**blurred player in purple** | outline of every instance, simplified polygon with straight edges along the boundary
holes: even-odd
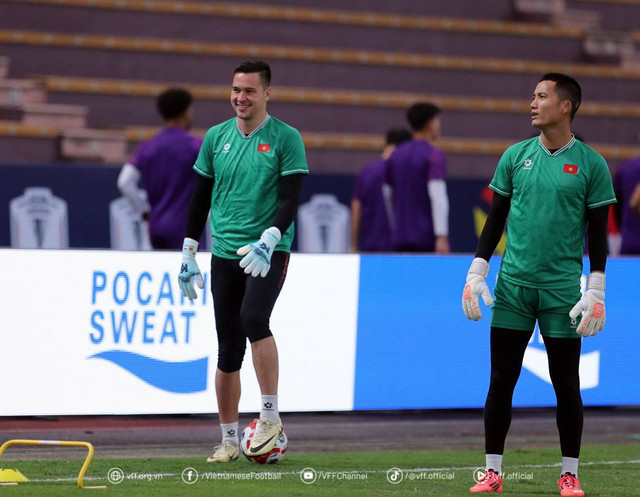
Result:
[[[435,252],[441,254],[449,253],[448,228],[449,203],[446,187],[446,158],[443,152],[431,144],[440,136],[440,109],[432,103],[416,103],[407,110],[407,119],[413,132],[413,140],[398,146],[388,161],[388,174],[387,179],[392,191],[393,221],[393,231],[392,236],[393,250],[399,252]]]
[[[640,197],[640,183],[640,157],[637,157],[620,165],[614,177],[614,187],[618,203],[614,206],[615,210],[616,218],[620,227],[621,241],[620,255],[631,255],[640,254],[640,210],[637,205]]]
[[[398,145],[411,140],[411,134],[407,129],[389,129],[386,135],[386,145],[380,158],[366,165],[356,177],[351,206],[351,252],[391,252],[393,249],[391,237],[391,227],[390,220],[392,215],[391,208],[383,190],[386,178],[387,160]]]
[[[192,96],[186,89],[172,88],[164,91],[157,97],[157,108],[165,123],[164,129],[148,141],[142,143],[130,161],[124,165],[118,179],[118,187],[121,192],[143,216],[149,223],[150,242],[154,249],[169,249],[178,250],[182,248],[191,195],[194,188],[196,179],[191,169],[197,158],[202,140],[188,132],[191,127],[192,117]],[[137,185],[140,181],[147,194],[148,204],[141,196]]]

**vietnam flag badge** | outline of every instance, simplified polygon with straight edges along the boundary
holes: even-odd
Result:
[[[565,173],[577,175],[579,167],[576,165],[569,164],[565,163],[563,171]]]
[[[266,153],[270,152],[270,144],[259,144],[258,147],[258,152],[261,152]]]

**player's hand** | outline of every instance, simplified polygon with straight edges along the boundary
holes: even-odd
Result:
[[[281,234],[279,229],[275,227],[271,227],[264,231],[258,241],[244,246],[237,250],[237,255],[244,256],[240,263],[240,267],[244,268],[244,272],[254,277],[260,276],[265,278],[270,268],[270,264],[273,251],[281,238]]]
[[[482,317],[482,313],[479,306],[479,296],[481,296],[486,306],[493,304],[493,298],[485,281],[487,275],[489,270],[489,265],[487,261],[481,258],[475,258],[472,262],[466,278],[466,283],[463,291],[462,300],[462,306],[465,316],[469,319],[476,321]]]
[[[605,274],[600,272],[592,272],[587,279],[587,290],[578,303],[573,307],[569,313],[571,319],[575,319],[582,313],[584,313],[576,331],[579,334],[584,337],[592,336],[596,334],[604,328],[606,317],[604,301],[605,295]]]
[[[450,247],[449,243],[448,236],[437,236],[435,242],[435,252],[438,254],[449,254],[450,252]]]
[[[195,257],[199,243],[191,238],[185,238],[183,243],[182,260],[179,276],[179,286],[182,294],[190,300],[197,299],[196,291],[193,282],[201,289],[205,288],[201,272],[197,264]]]

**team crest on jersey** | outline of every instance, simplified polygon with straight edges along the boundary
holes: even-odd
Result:
[[[231,145],[230,143],[225,143],[223,147],[223,153],[228,153],[230,149]]]
[[[532,160],[530,159],[526,159],[524,162],[524,168],[522,169],[529,170],[532,168]]]

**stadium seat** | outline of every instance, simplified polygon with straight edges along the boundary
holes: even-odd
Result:
[[[0,104],[0,119],[9,119],[18,120],[24,124],[47,126],[53,126],[64,129],[85,128],[87,123],[87,116],[88,110],[86,106],[42,103],[24,103],[20,105],[6,105]]]
[[[8,73],[9,59],[10,58],[0,56],[0,80],[5,79]]]
[[[32,103],[43,103],[46,99],[46,92],[43,86],[40,82],[33,80],[0,79],[0,105],[11,105],[13,106]]]
[[[160,125],[153,100],[168,84],[188,87],[195,95],[195,126],[202,129],[229,116],[228,81],[233,64],[244,58],[265,58],[274,67],[273,114],[296,126],[305,136],[315,171],[353,172],[378,154],[380,136],[389,126],[403,125],[405,107],[418,100],[431,100],[444,109],[442,146],[449,152],[449,174],[485,177],[492,171],[499,154],[498,148],[533,134],[525,114],[533,80],[548,71],[569,72],[579,78],[586,98],[575,130],[589,143],[596,142],[613,158],[631,155],[636,144],[640,107],[636,102],[640,68],[624,61],[632,60],[640,33],[625,34],[626,45],[618,43],[616,57],[597,57],[597,49],[609,46],[595,20],[605,18],[596,1],[561,1],[563,12],[587,11],[581,22],[566,23],[521,21],[512,2],[479,3],[471,0],[451,4],[436,2],[419,3],[406,1],[374,3],[355,0],[346,6],[337,0],[280,0],[278,5],[248,1],[221,2],[156,0],[141,2],[74,0],[12,0],[0,3],[0,54],[11,57],[11,77],[39,78],[47,92],[40,103],[88,106],[87,124],[91,129],[126,130],[125,158],[146,134],[139,130]],[[0,83],[0,104],[14,105],[27,103],[26,92],[6,90]],[[243,33],[241,43],[232,43],[239,32]]]

